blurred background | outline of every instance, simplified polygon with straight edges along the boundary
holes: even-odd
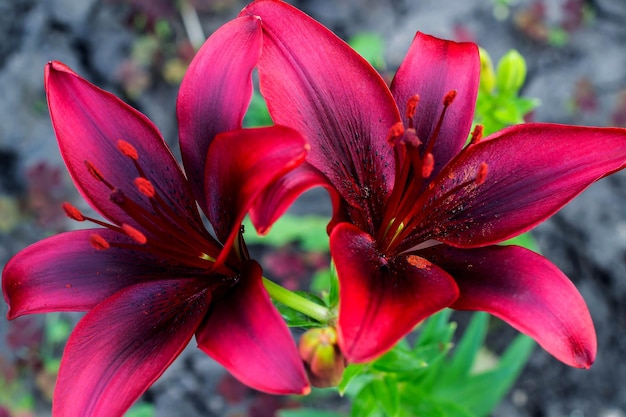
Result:
[[[60,205],[65,200],[84,208],[62,164],[48,116],[43,86],[43,66],[50,60],[62,61],[91,82],[118,95],[153,120],[176,153],[177,143],[175,104],[178,85],[197,48],[216,28],[237,15],[246,2],[237,0],[0,0],[0,266],[23,247],[44,237],[77,226],[66,219]],[[375,66],[387,76],[396,70],[417,30],[450,39],[475,41],[496,61],[509,49],[517,49],[526,59],[529,73],[521,95],[541,101],[539,106],[530,116],[533,120],[581,125],[626,126],[626,0],[303,0],[290,1],[347,40],[358,39],[384,51]],[[590,371],[570,369],[537,348],[518,382],[493,416],[501,417],[626,417],[626,262],[626,174],[620,173],[597,183],[533,233],[543,254],[559,266],[576,284],[589,306],[597,328],[599,348],[597,361]],[[274,416],[277,409],[301,406],[302,401],[259,394],[241,385],[192,345],[153,386],[129,415],[136,417]],[[11,322],[0,318],[0,417],[49,416],[51,394],[62,348],[77,316],[53,314],[44,316],[23,317]],[[303,258],[287,245],[262,261],[269,274],[288,282],[306,279],[328,255],[321,252]],[[495,349],[516,334],[510,328],[496,324],[489,340]],[[345,407],[338,398],[325,394],[324,400],[314,397],[303,401],[325,401],[335,407]],[[7,305],[0,301],[0,313],[4,317]]]

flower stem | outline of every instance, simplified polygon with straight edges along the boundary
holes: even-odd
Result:
[[[331,311],[326,307],[316,303],[301,296],[283,287],[264,277],[263,278],[263,284],[272,299],[308,316],[309,317],[322,323],[328,323],[332,317]]]

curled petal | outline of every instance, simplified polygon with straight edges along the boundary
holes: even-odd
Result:
[[[106,250],[96,250],[89,242],[90,236],[96,234],[108,242],[131,244],[132,240],[124,235],[104,229],[90,229],[63,233],[40,241],[24,249],[8,262],[2,273],[2,285],[4,297],[9,307],[8,318],[12,319],[25,314],[54,312],[59,311],[86,311],[114,293],[130,285],[164,276],[170,271],[163,268],[156,258],[146,253],[139,253],[113,247]]]
[[[259,16],[262,22],[263,36],[263,52],[258,67],[261,91],[267,100],[270,113],[275,122],[298,130],[312,146],[307,160],[325,175],[348,203],[368,211],[375,217],[382,208],[383,199],[390,191],[395,173],[393,152],[387,141],[389,129],[400,120],[394,100],[384,81],[368,63],[343,41],[313,19],[286,3],[279,1],[255,1],[243,10],[241,14]]]
[[[118,189],[128,198],[139,204],[147,211],[152,211],[152,204],[137,188],[133,182],[140,174],[136,166],[138,164],[158,193],[163,196],[172,209],[200,228],[202,224],[186,180],[178,165],[154,124],[143,115],[111,94],[100,89],[79,76],[66,66],[58,62],[50,62],[45,68],[45,84],[51,119],[58,141],[61,154],[78,189],[88,202],[104,216],[118,224],[130,224],[136,226],[135,221],[117,205],[111,201],[111,187]]]
[[[252,82],[251,73],[261,53],[261,32],[259,19],[251,16],[243,16],[224,25],[210,36],[196,55],[189,67],[181,84],[177,104],[177,113],[179,125],[179,135],[182,158],[195,196],[202,208],[206,209],[204,192],[207,185],[203,183],[206,157],[210,145],[218,133],[241,128],[243,118],[252,97]]]
[[[307,394],[310,390],[304,368],[292,337],[283,320],[273,305],[262,283],[260,266],[255,262],[249,262],[243,269],[238,283],[216,303],[207,321],[203,323],[196,336],[199,347],[227,369],[244,384],[265,392],[276,394]]]
[[[121,290],[92,309],[78,324],[68,340],[61,363],[53,400],[53,415],[67,417],[120,417],[143,392],[158,378],[185,347],[208,310],[210,295],[203,279],[181,279],[142,283]]]
[[[267,128],[242,129],[221,134],[217,136],[208,151],[205,176],[207,185],[206,194],[207,215],[218,237],[225,247],[217,262],[218,265],[228,256],[229,250],[240,229],[240,224],[260,194],[282,176],[304,161],[308,147],[300,135],[292,129],[276,126]]]
[[[460,43],[440,39],[421,33],[417,33],[405,58],[398,70],[391,85],[391,90],[404,119],[405,126],[410,125],[405,111],[409,99],[415,95],[420,95],[414,118],[414,125],[418,136],[424,143],[432,138],[443,109],[443,99],[451,90],[456,92],[455,98],[447,110],[432,151],[435,163],[433,177],[463,148],[471,128],[478,89],[480,73],[480,63],[477,45],[468,42]]]
[[[429,316],[453,303],[458,295],[458,289],[454,281],[445,271],[422,257],[414,255],[401,255],[390,258],[383,257],[376,248],[376,243],[371,237],[349,223],[341,223],[332,230],[330,241],[331,254],[336,266],[340,287],[341,296],[338,321],[339,343],[346,358],[352,362],[364,362],[374,359],[389,349],[421,321]]]
[[[524,124],[505,129],[466,149],[443,170],[420,199],[417,204],[424,204],[421,220],[411,241],[407,242],[407,246],[432,238],[451,245],[461,247],[477,247],[500,242],[527,231],[553,214],[594,182],[607,174],[623,167],[626,161],[626,129],[581,127],[547,124]]]
[[[587,307],[582,297],[570,280],[557,268],[545,258],[524,248],[513,246],[493,246],[476,249],[458,249],[439,244],[420,253],[442,267],[454,277],[460,289],[460,297],[451,307],[462,310],[479,310],[488,312],[504,320],[520,331],[532,337],[547,351],[566,364],[577,368],[589,368],[594,361],[597,347],[595,330]]]

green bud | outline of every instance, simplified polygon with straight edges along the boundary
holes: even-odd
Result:
[[[299,343],[299,350],[301,357],[304,362],[311,384],[314,386],[322,388],[335,386],[341,381],[345,365],[345,361],[337,345],[337,334],[335,329],[331,327],[317,328],[306,331],[301,337]]]
[[[501,59],[498,64],[497,70],[496,83],[497,88],[500,93],[511,93],[516,94],[522,86],[526,77],[526,64],[524,58],[515,50],[509,50]]]
[[[480,90],[487,93],[491,93],[495,86],[496,78],[492,61],[487,51],[482,48],[479,48],[480,58]]]

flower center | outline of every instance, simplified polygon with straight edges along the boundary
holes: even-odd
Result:
[[[408,99],[406,117],[408,121],[408,129],[400,122],[391,128],[387,140],[394,149],[396,168],[396,174],[393,190],[387,203],[383,220],[376,236],[382,250],[387,256],[406,249],[401,243],[414,232],[417,227],[423,223],[427,215],[424,211],[424,206],[429,202],[423,200],[434,179],[432,177],[435,166],[435,159],[433,151],[441,129],[447,110],[456,97],[456,91],[452,90],[445,95],[442,104],[442,109],[432,134],[429,138],[419,138],[414,127],[414,120],[420,96],[416,95]],[[474,178],[456,185],[442,195],[437,200],[446,201],[463,187],[480,185],[485,182],[489,167],[483,162],[478,169]],[[472,133],[470,144],[478,143],[482,135],[482,126],[477,126]],[[430,238],[424,236],[424,241]]]
[[[139,162],[139,154],[134,146],[123,140],[118,140],[117,145],[119,152],[130,159],[134,165],[138,175],[132,182],[134,188],[139,191],[139,195],[148,200],[149,205],[144,201],[135,201],[116,184],[111,183],[89,159],[84,162],[86,168],[93,180],[101,183],[109,194],[109,200],[129,216],[133,224],[113,224],[86,216],[68,202],[63,203],[62,207],[69,218],[79,222],[88,221],[126,236],[131,239],[115,240],[107,240],[103,235],[96,232],[90,235],[89,242],[96,250],[106,250],[112,247],[148,252],[162,259],[167,259],[170,263],[202,269],[211,269],[219,253],[221,247],[210,234],[189,220],[188,213],[180,213],[175,202],[162,195],[157,190],[142,168]],[[226,266],[220,266],[220,272],[233,274],[231,270]]]

